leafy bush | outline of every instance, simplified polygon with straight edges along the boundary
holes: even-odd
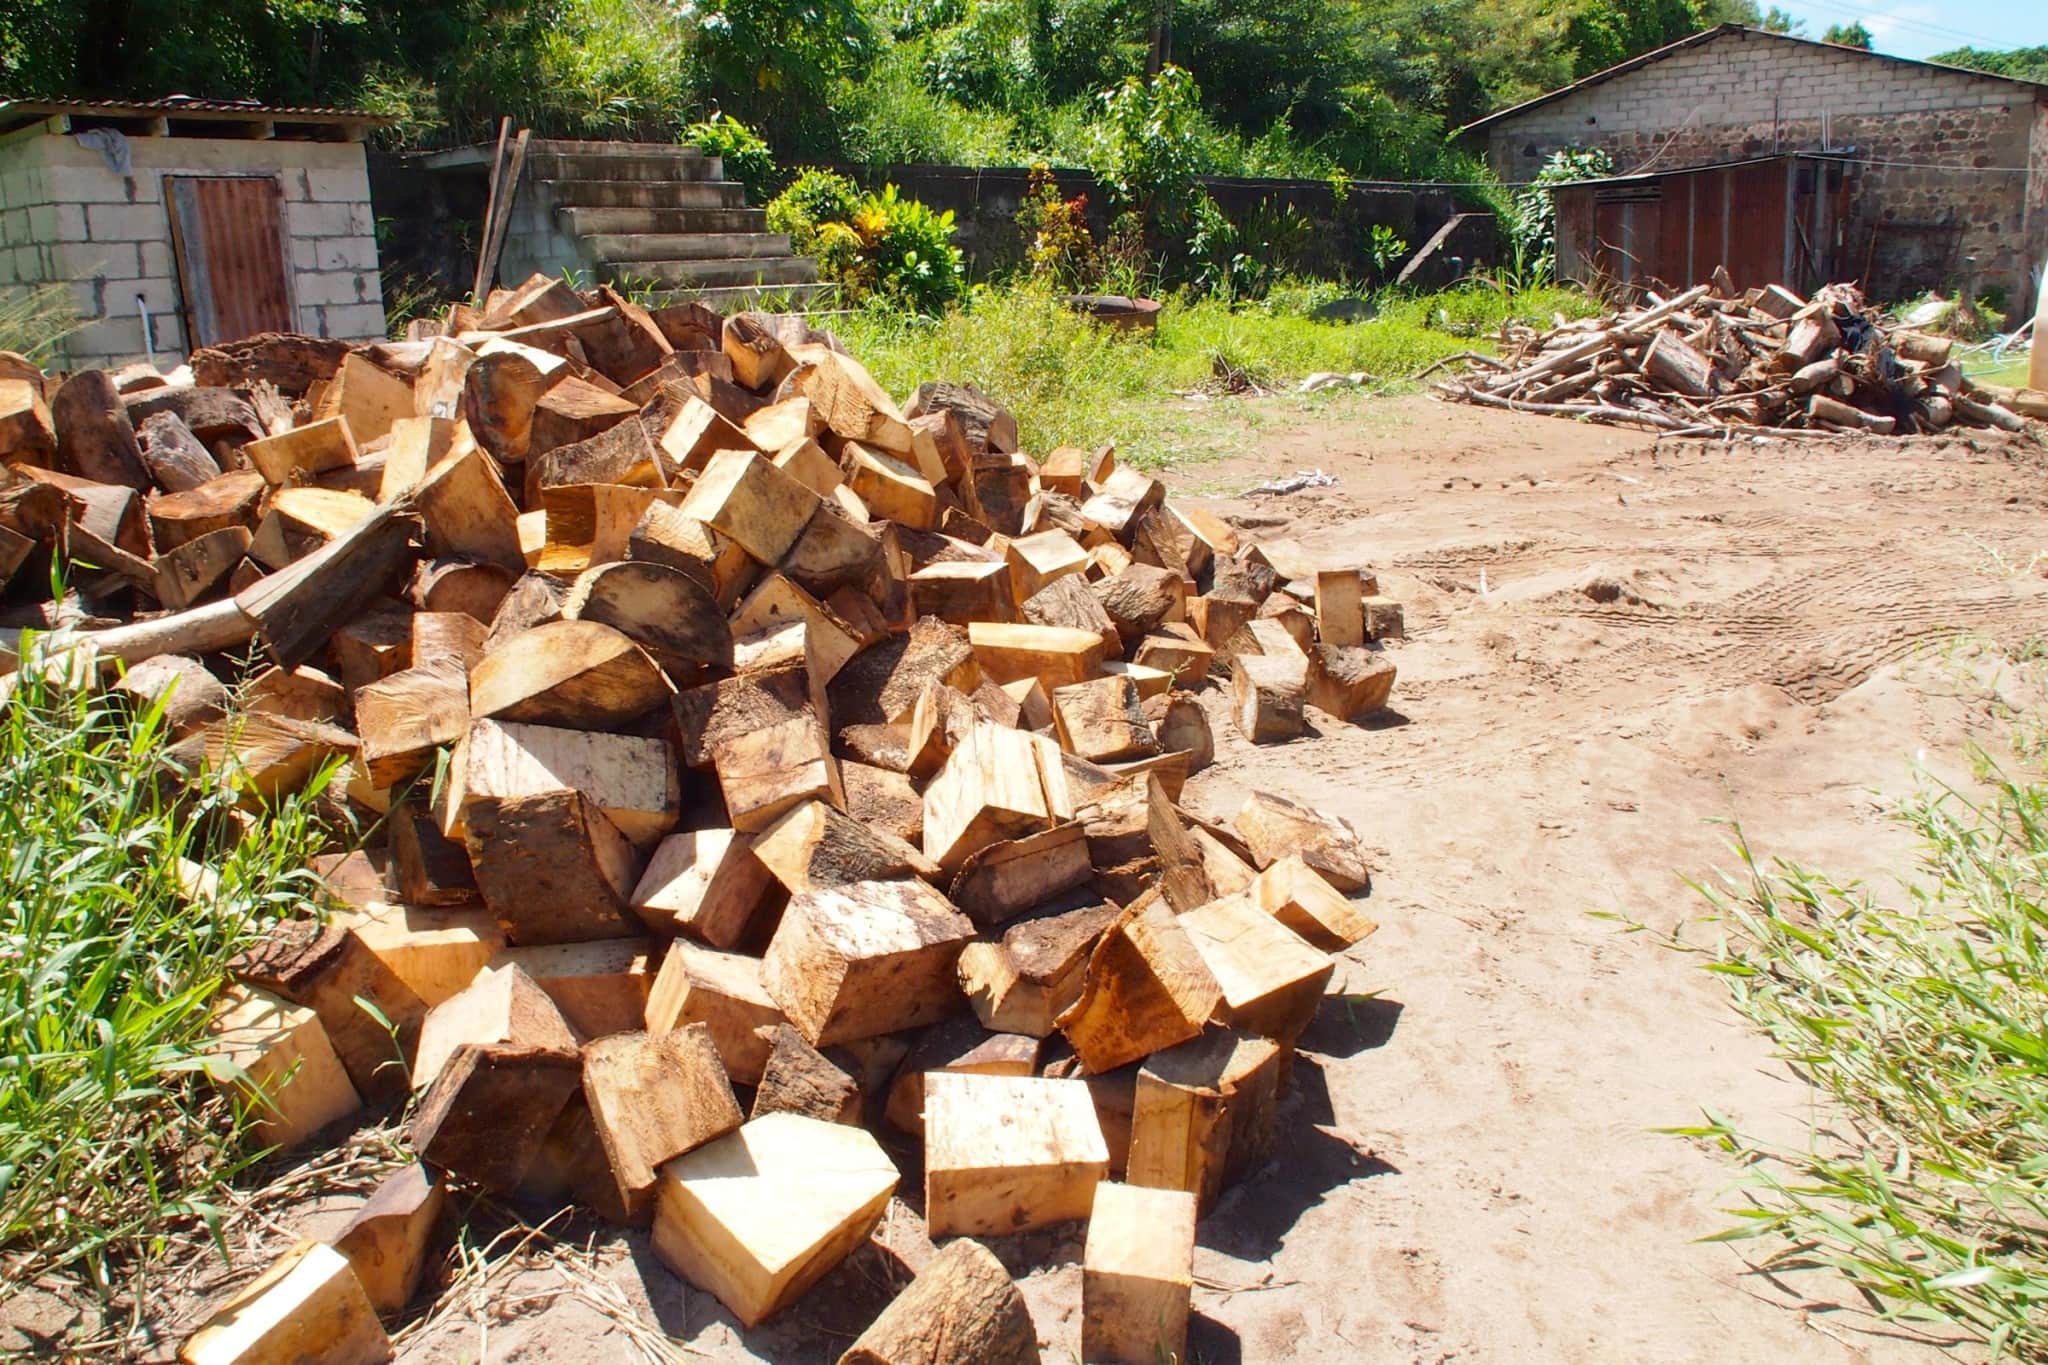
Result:
[[[1556,209],[1554,191],[1557,186],[1614,174],[1613,158],[1603,149],[1565,148],[1553,153],[1528,187],[1515,196],[1507,230],[1515,272],[1540,283],[1554,277],[1556,245]]]
[[[1086,220],[1086,194],[1064,199],[1049,169],[1042,161],[1031,168],[1028,190],[1015,220],[1026,242],[1026,262],[1033,277],[1065,291],[1085,289],[1095,282],[1098,272],[1097,249]]]
[[[920,201],[903,198],[892,183],[879,194],[862,194],[852,181],[831,171],[808,169],[767,207],[767,221],[772,230],[790,233],[794,250],[818,258],[821,276],[838,282],[851,302],[879,296],[925,313],[936,312],[961,295],[965,285],[963,257],[953,242],[955,223],[952,211],[936,212]]]
[[[782,173],[767,143],[746,124],[715,112],[710,119],[691,124],[683,130],[681,141],[695,146],[704,153],[721,157],[726,178],[744,182],[750,200],[758,203],[773,196],[782,186]]]
[[[1189,73],[1170,64],[1149,81],[1133,76],[1100,97],[1101,119],[1096,131],[1095,168],[1108,189],[1114,208],[1139,213],[1156,242],[1181,241],[1186,236],[1197,176],[1207,169],[1198,89]]]
[[[862,198],[860,188],[849,178],[827,170],[807,167],[765,209],[769,230],[790,234],[793,248],[800,254],[815,255],[820,230],[826,223],[850,221]]]

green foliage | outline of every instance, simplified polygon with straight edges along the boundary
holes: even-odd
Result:
[[[1512,270],[1536,282],[1548,280],[1554,273],[1556,244],[1556,210],[1553,190],[1560,185],[1614,174],[1612,158],[1602,149],[1566,148],[1553,153],[1531,183],[1514,197],[1512,213],[1507,226]]]
[[[1983,50],[1967,46],[1936,54],[1932,61],[2025,80],[2048,83],[2048,46],[2025,47],[2002,51]]]
[[[1032,167],[1028,190],[1017,216],[1017,223],[1026,244],[1026,264],[1033,278],[1057,289],[1072,291],[1085,289],[1095,282],[1099,265],[1097,249],[1086,220],[1086,195],[1064,199],[1048,167],[1042,162]]]
[[[766,208],[766,220],[770,231],[788,233],[798,254],[811,255],[817,249],[820,230],[825,223],[849,221],[859,206],[862,195],[858,186],[850,179],[837,173],[817,168],[805,168]]]
[[[1208,168],[1202,152],[1203,133],[1199,91],[1185,69],[1169,65],[1149,80],[1134,76],[1100,96],[1101,120],[1096,131],[1094,168],[1106,186],[1114,209],[1138,213],[1156,241],[1178,240],[1183,234],[1192,203],[1196,177]]]
[[[1579,6],[1567,25],[1568,40],[1574,51],[1573,74],[1576,79],[1604,69],[1640,52],[1649,50],[1710,26],[1697,0],[1619,0],[1615,3],[1590,4]]]
[[[70,287],[58,284],[0,287],[0,350],[14,351],[47,368],[58,360],[58,348],[63,339],[79,327]]]
[[[1377,274],[1384,276],[1407,258],[1410,244],[1392,228],[1383,224],[1374,224],[1371,230],[1368,251]]]
[[[756,132],[738,120],[715,112],[709,119],[691,124],[683,130],[681,141],[694,145],[705,154],[721,157],[726,178],[741,181],[747,188],[750,199],[757,203],[774,195],[782,186],[783,174],[768,145]]]
[[[1845,25],[1839,24],[1828,26],[1823,35],[1823,42],[1867,50],[1872,48],[1873,34],[1861,21],[1853,21]]]
[[[821,275],[840,284],[850,302],[876,299],[932,314],[959,297],[965,288],[964,261],[953,241],[956,225],[951,211],[936,212],[920,201],[903,198],[893,183],[878,194],[862,194],[851,180],[832,172],[814,169],[804,171],[766,210],[770,230],[790,233],[794,250],[818,258]]]
[[[199,1046],[226,961],[279,918],[300,911],[314,884],[302,865],[319,844],[312,795],[294,796],[241,830],[226,785],[203,782],[189,788],[166,771],[167,732],[160,704],[132,713],[103,694],[62,688],[26,666],[0,720],[0,1066],[0,1250],[15,1256],[9,1276],[33,1274],[38,1266],[81,1264],[107,1285],[115,1266],[148,1256],[170,1232],[219,1220],[212,1194],[249,1160],[239,1141],[240,1119],[202,1077]],[[220,878],[212,898],[186,895],[175,875],[180,857],[205,862]]]
[[[1921,840],[1921,878],[1904,888],[1904,902],[1883,902],[1863,887],[1779,860],[1766,869],[1738,837],[1742,875],[1702,888],[1724,937],[1706,966],[1727,986],[1733,1006],[1771,1039],[1781,1057],[1829,1100],[1830,1122],[1803,1151],[1758,1141],[1710,1111],[1706,1123],[1680,1132],[1714,1141],[1741,1163],[1751,1206],[1728,1210],[1737,1220],[1718,1240],[1764,1239],[1776,1245],[1763,1268],[1830,1267],[1845,1276],[1888,1317],[1982,1342],[1992,1354],[2039,1360],[2048,1350],[2048,1167],[2041,1158],[2048,1122],[2048,784],[2009,776],[1978,754],[1982,799],[1949,789],[1923,790],[1893,812]]]

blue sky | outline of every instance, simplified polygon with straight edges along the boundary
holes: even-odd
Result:
[[[1922,58],[1963,45],[1995,49],[2048,45],[2048,0],[1867,0],[1778,0],[1778,7],[1806,22],[1808,36],[1820,37],[1829,26],[1860,20],[1872,31],[1875,49],[1898,56]],[[1771,0],[1759,0],[1761,9],[1769,10]]]

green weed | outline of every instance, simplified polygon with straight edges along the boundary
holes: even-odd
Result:
[[[252,1159],[240,1140],[241,1116],[206,1082],[197,1048],[227,961],[266,927],[302,906],[312,885],[301,868],[320,840],[310,794],[291,798],[239,828],[221,784],[184,785],[166,765],[167,732],[160,705],[132,710],[104,695],[46,684],[24,667],[19,687],[0,715],[0,1203],[0,1249],[13,1258],[10,1276],[56,1267],[82,1269],[107,1288],[118,1269],[146,1260],[178,1232],[219,1223],[213,1194]],[[218,892],[212,899],[188,897],[175,874],[180,857],[202,862],[218,872]]]
[[[58,350],[63,340],[80,326],[69,286],[60,284],[0,288],[0,350],[14,351],[46,367],[58,360]]]

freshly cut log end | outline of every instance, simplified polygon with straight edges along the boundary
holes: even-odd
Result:
[[[561,620],[537,626],[492,647],[471,672],[471,711],[476,717],[589,730],[615,730],[666,701],[673,694],[669,683],[646,653],[622,632],[594,621]]]
[[[327,1244],[302,1240],[255,1280],[231,1297],[180,1349],[179,1358],[186,1365],[270,1365],[274,1362],[318,1360],[326,1365],[372,1365],[392,1359],[393,1347],[347,1257]]]
[[[771,1114],[747,1122],[739,1130],[665,1164],[661,1170],[654,1233],[655,1254],[686,1281],[718,1298],[746,1327],[754,1327],[798,1299],[868,1237],[881,1218],[900,1178],[894,1164],[873,1137],[859,1128],[791,1114]]]
[[[1241,654],[1232,663],[1233,718],[1246,738],[1257,744],[1284,742],[1301,736],[1307,730],[1303,709],[1307,696],[1308,669],[1306,659]]]
[[[964,1238],[951,1243],[932,1260],[840,1358],[839,1365],[1036,1365],[1041,1360],[1037,1333],[1024,1299],[1000,1261],[980,1243]]]
[[[1089,1217],[1097,1184],[1107,1173],[1107,1150],[1088,1088],[1082,1081],[940,1072],[925,1077],[926,1225],[932,1238],[954,1235],[1004,1235]]]

